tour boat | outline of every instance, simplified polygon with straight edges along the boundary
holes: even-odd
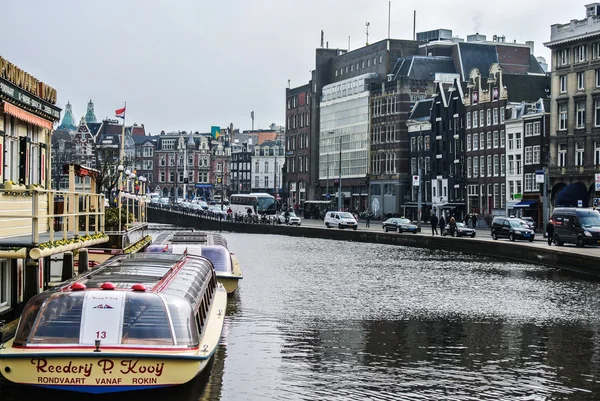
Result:
[[[0,371],[5,378],[15,383],[90,393],[110,393],[178,385],[190,381],[206,367],[217,348],[223,326],[228,295],[222,285],[218,283],[212,264],[207,258],[187,253],[142,253],[116,256],[89,272],[33,297],[25,306],[15,337],[0,347]]]
[[[215,269],[217,279],[225,288],[228,294],[232,294],[237,288],[239,280],[243,278],[240,264],[236,256],[228,250],[226,239],[220,234],[197,231],[188,231],[186,232],[178,232],[169,236],[159,237],[151,246],[147,248],[146,252],[151,252],[188,253],[206,257],[212,262]]]

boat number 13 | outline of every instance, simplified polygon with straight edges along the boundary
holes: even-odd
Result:
[[[106,331],[98,331],[94,334],[96,334],[96,339],[105,339],[107,335]]]

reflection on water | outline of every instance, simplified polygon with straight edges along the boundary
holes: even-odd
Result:
[[[600,370],[600,311],[599,283],[577,279],[543,267],[481,258],[468,255],[391,246],[275,236],[226,234],[229,245],[241,261],[244,277],[238,292],[230,298],[221,346],[216,354],[210,371],[187,385],[176,388],[108,396],[112,401],[125,400],[292,400],[505,399],[558,399],[589,400],[598,398]],[[80,400],[82,395],[25,389],[0,381],[0,400],[16,400],[58,396],[65,400]],[[86,399],[109,399],[85,395]]]

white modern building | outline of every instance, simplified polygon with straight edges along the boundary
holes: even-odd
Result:
[[[506,204],[507,216],[517,203],[521,202],[523,191],[523,131],[522,133],[523,123],[522,116],[520,115],[518,106],[513,105],[509,107],[510,117],[505,120],[506,135],[506,164],[507,168],[506,173]]]
[[[254,147],[251,160],[251,192],[264,192],[277,195],[281,192],[282,186],[282,174],[285,161],[285,149],[284,145],[281,141],[266,141],[261,144]]]
[[[366,179],[369,165],[370,139],[370,97],[369,84],[378,79],[377,74],[369,73],[324,86],[320,107],[319,173],[319,180],[327,181],[326,186],[330,188],[332,198],[337,196],[337,184],[341,171],[343,202],[344,208],[355,204],[352,198],[360,198],[361,194],[352,194],[351,188],[360,185],[360,181]]]

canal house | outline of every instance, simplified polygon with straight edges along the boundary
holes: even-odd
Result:
[[[58,122],[61,110],[56,104],[56,90],[0,56],[0,264],[0,321],[17,317],[26,301],[48,287],[50,278],[50,256],[70,251],[107,241],[107,237],[102,232],[104,205],[103,195],[51,190],[51,160],[50,146],[54,124]]]

